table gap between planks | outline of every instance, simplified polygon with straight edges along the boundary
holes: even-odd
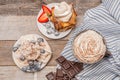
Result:
[[[59,56],[65,45],[69,39],[70,34],[66,37],[59,40],[55,40],[49,39],[42,35],[39,31],[36,24],[36,18],[38,13],[40,9],[42,4],[41,0],[0,0],[0,80],[46,80],[45,75],[46,74],[51,71],[55,71],[56,67],[56,64],[55,59]],[[42,36],[46,39],[51,47],[53,54],[52,58],[46,67],[42,70],[38,72],[34,73],[25,73],[20,70],[14,63],[12,57],[12,51],[11,53],[12,47],[13,45],[20,36],[27,34],[32,34],[32,33],[41,35]],[[100,0],[47,0],[46,4],[50,3],[55,2],[67,1],[66,2],[70,3],[72,2],[76,6],[78,16],[77,21],[78,21],[77,26],[82,22],[85,11],[100,4]]]

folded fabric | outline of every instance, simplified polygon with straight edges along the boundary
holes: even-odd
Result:
[[[120,80],[120,0],[103,0],[101,4],[98,7],[88,10],[85,14],[83,23],[74,30],[72,35],[61,54],[63,56],[67,59],[73,61],[79,62],[74,56],[72,47],[73,41],[77,35],[81,32],[85,30],[90,30],[88,29],[94,30],[98,32],[103,36],[106,41],[106,45],[109,52],[110,50],[111,54],[109,57],[106,57],[100,61],[94,64],[83,64],[84,70],[77,75],[76,76],[77,79],[80,80]]]

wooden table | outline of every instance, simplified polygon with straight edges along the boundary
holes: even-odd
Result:
[[[0,80],[46,80],[45,76],[48,72],[53,71],[55,71],[56,64],[55,60],[59,55],[63,49],[69,38],[69,36],[66,37],[62,39],[58,40],[52,40],[47,38],[40,33],[37,27],[36,22],[36,17],[41,7],[41,3],[42,4],[40,0],[0,0]],[[27,34],[32,34],[30,33],[35,33],[40,35],[44,37],[49,43],[53,52],[53,56],[51,60],[45,68],[41,71],[34,73],[25,73],[20,70],[15,64],[12,58],[12,55],[11,50],[13,45],[20,36]],[[64,0],[70,3],[72,1],[77,5],[79,6],[77,11],[78,13],[78,24],[76,25],[80,25],[80,24],[83,18],[83,16],[86,10],[93,7],[97,6],[100,2],[100,0]],[[63,0],[48,0],[47,4],[48,3],[55,2],[59,2]]]

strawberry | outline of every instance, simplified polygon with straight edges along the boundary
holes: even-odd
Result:
[[[38,20],[39,22],[44,23],[49,21],[47,14],[44,12],[39,16]]]
[[[51,10],[45,5],[42,5],[43,12],[44,12],[49,16],[53,15],[52,14]]]

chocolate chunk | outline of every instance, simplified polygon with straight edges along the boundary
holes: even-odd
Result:
[[[53,80],[65,80],[65,75],[61,69],[57,69],[55,75],[55,79]],[[67,80],[70,78],[68,77],[66,77]],[[66,76],[67,76],[67,75],[66,74]]]
[[[71,67],[70,63],[69,65],[67,61],[66,61],[62,63],[64,64],[62,65],[61,66],[65,69],[67,69]]]
[[[72,68],[70,68],[68,72],[66,72],[70,78],[73,78],[76,74],[75,70]]]
[[[57,69],[56,73],[58,77],[63,77],[64,75],[61,69]]]
[[[76,78],[72,78],[71,80],[78,80]]]
[[[73,65],[77,62],[70,61],[69,62]]]
[[[74,71],[75,69],[76,73],[78,73],[82,70],[84,69],[80,66],[82,66],[82,63],[75,62],[74,67]]]
[[[56,61],[56,62],[61,63],[65,61],[66,59],[62,56],[61,56],[57,58]]]
[[[62,56],[61,56],[57,58],[56,61],[61,67],[61,69],[57,69],[56,72],[57,73],[52,74],[52,79],[47,79],[50,80],[78,80],[74,77],[82,70],[82,64],[80,63],[67,60]]]
[[[64,74],[64,80],[70,80],[67,74]]]
[[[59,65],[60,65],[62,70],[68,75],[70,79],[74,78],[76,74],[78,74],[82,69],[82,64],[77,62],[74,62],[66,60],[63,56],[61,56],[56,59],[56,60]]]
[[[71,63],[73,68],[74,66],[74,70],[77,72],[75,73],[78,73],[83,69],[82,66],[84,64],[77,62],[69,61],[70,65]]]
[[[55,73],[51,72],[47,74],[46,77],[48,80],[54,80],[54,74]]]
[[[55,73],[51,72],[46,75],[47,79],[50,80],[77,80],[74,76],[73,78],[69,78],[69,76],[60,69],[56,69],[56,72]]]

